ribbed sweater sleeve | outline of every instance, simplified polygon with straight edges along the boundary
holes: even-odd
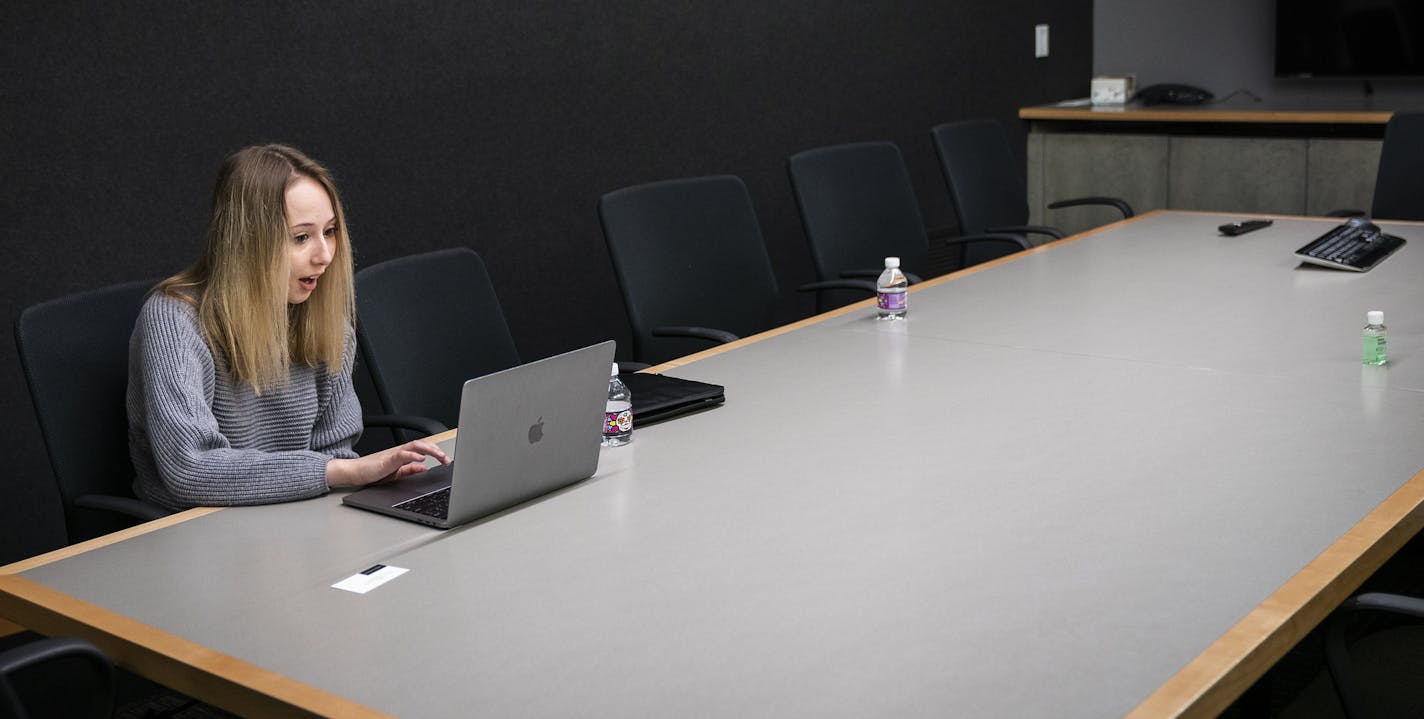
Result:
[[[135,490],[142,498],[175,509],[197,506],[263,504],[318,496],[326,492],[325,466],[332,457],[355,457],[352,447],[360,433],[360,410],[350,379],[352,343],[348,341],[345,366],[334,376],[323,368],[293,367],[289,382],[256,395],[249,385],[234,382],[220,357],[216,359],[205,344],[193,305],[171,297],[155,294],[146,301],[131,337],[128,400],[131,454],[136,472]]]
[[[354,444],[359,440],[363,430],[362,411],[354,387],[352,376],[356,346],[355,330],[348,329],[345,339],[343,358],[343,370],[333,375],[320,372],[318,379],[323,380],[319,385],[321,411],[312,432],[312,447],[318,452],[329,457],[349,459],[360,456],[354,451]]]

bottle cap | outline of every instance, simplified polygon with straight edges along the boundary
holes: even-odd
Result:
[[[898,268],[900,265],[900,257],[886,257],[884,262],[886,268]]]
[[[619,373],[619,367],[618,363],[614,362],[611,366],[611,376],[617,376]]]
[[[1367,321],[1369,324],[1376,325],[1383,324],[1383,312],[1378,310],[1367,311]]]

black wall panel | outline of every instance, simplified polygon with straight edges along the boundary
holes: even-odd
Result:
[[[954,222],[927,132],[936,121],[990,115],[1008,124],[1022,153],[1017,107],[1083,95],[1091,72],[1091,2],[1045,0],[856,2],[852,0],[524,2],[83,3],[13,0],[0,9],[0,198],[0,313],[11,319],[28,304],[97,285],[170,273],[196,256],[214,173],[225,154],[254,141],[293,143],[333,167],[343,192],[359,264],[452,245],[470,245],[486,258],[523,356],[530,359],[608,337],[627,340],[626,320],[594,211],[598,195],[629,184],[688,175],[731,173],[743,176],[754,196],[783,295],[780,317],[792,321],[811,312],[811,301],[791,290],[813,274],[783,166],[787,155],[819,145],[870,139],[895,140],[906,155],[930,226]],[[61,544],[57,501],[12,342],[0,342],[0,393],[6,429],[0,436],[0,563]],[[1052,25],[1052,56],[1032,58],[1032,25]]]

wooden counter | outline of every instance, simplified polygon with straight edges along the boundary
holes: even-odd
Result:
[[[1318,106],[1237,98],[1230,101],[1194,106],[1098,106],[1059,104],[1021,108],[1018,116],[1029,123],[1027,181],[1031,223],[1055,226],[1075,233],[1117,219],[1112,211],[1090,207],[1047,210],[1049,202],[1081,196],[1102,195],[1124,198],[1138,213],[1160,208],[1222,212],[1321,215],[1340,209],[1369,210],[1384,129],[1395,109],[1366,101]]]
[[[1123,106],[1073,106],[1051,105],[1022,108],[1019,112],[1020,119],[1083,122],[1225,123],[1385,125],[1393,114],[1393,110],[1332,110],[1276,108],[1265,102],[1248,104],[1183,106],[1155,106],[1149,107],[1131,104]]]

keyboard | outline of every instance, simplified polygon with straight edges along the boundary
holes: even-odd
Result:
[[[448,517],[448,506],[450,494],[450,486],[397,504],[395,508],[401,509],[440,519]]]
[[[1375,225],[1364,218],[1352,218],[1345,223],[1334,228],[1295,252],[1295,256],[1308,263],[1339,269],[1360,272],[1368,271],[1405,244],[1405,240],[1384,233]]]

